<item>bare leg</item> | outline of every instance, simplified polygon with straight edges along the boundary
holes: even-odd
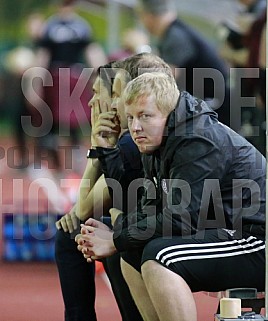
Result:
[[[142,317],[145,321],[160,321],[153,306],[140,273],[127,263],[121,259],[121,267],[122,273],[129,287],[132,296],[139,310]]]
[[[197,316],[195,302],[190,289],[184,280],[180,276],[164,267],[156,262],[151,260],[144,263],[142,267],[142,276],[149,295],[160,321],[197,321]],[[158,319],[150,319],[154,321]]]

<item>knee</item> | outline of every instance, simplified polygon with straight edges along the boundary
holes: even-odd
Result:
[[[55,236],[55,245],[57,246],[61,246],[66,243],[66,240],[70,239],[70,234],[68,232],[64,232],[61,228],[60,230],[57,230]]]
[[[55,245],[56,247],[61,245],[62,241],[62,240],[66,239],[65,238],[64,232],[65,233],[62,229],[58,230],[57,229],[55,236]]]
[[[55,235],[55,253],[56,257],[62,253],[64,253],[68,250],[77,250],[77,245],[74,239],[72,238],[70,233],[66,232],[64,232],[61,228],[59,231],[58,229]]]
[[[145,262],[144,262],[141,267],[141,273],[142,277],[144,280],[147,279],[152,276],[160,269],[161,269],[161,265],[160,264],[153,260],[149,260]]]
[[[129,286],[134,283],[140,281],[142,278],[140,272],[138,271],[132,266],[121,258],[121,268],[122,274],[125,280]]]
[[[56,260],[61,255],[62,251],[64,251],[66,240],[65,232],[62,230],[57,230],[57,231],[55,235],[55,256]]]
[[[124,261],[124,264],[132,267],[137,271],[140,273],[141,257],[141,253],[133,251],[129,252],[122,252],[121,255],[121,261]]]
[[[131,265],[128,264],[125,260],[121,258],[120,262],[121,270],[123,276],[125,280],[127,280],[129,275],[131,272]]]

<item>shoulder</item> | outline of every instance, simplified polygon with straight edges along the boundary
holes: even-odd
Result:
[[[174,20],[169,26],[166,31],[166,33],[163,39],[162,40],[163,43],[169,43],[175,40],[176,38],[176,41],[181,40],[179,41],[186,42],[190,40],[188,39],[187,38],[188,30],[186,26],[178,21],[179,20]]]

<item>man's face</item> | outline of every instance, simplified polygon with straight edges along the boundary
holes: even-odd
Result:
[[[151,153],[160,147],[163,138],[166,122],[168,115],[164,115],[158,108],[153,97],[152,96],[148,96],[139,98],[137,102],[136,102],[131,105],[126,105],[125,108],[129,128],[132,138],[138,147],[141,153]]]
[[[144,9],[142,4],[138,3],[138,4],[135,9],[135,12],[138,18],[143,25],[150,33],[154,34],[154,20],[151,14]]]
[[[112,94],[113,99],[112,100],[112,109],[116,111],[120,122],[120,125],[121,129],[127,129],[128,127],[127,119],[126,118],[124,104],[122,103],[121,96],[126,86],[126,82],[124,73],[119,71],[116,75],[113,83]]]
[[[104,104],[107,104],[107,106],[110,106],[111,102],[111,96],[108,89],[107,89],[103,83],[103,82],[99,76],[98,75],[92,87],[93,92],[93,96],[89,102],[88,105],[92,108],[94,108],[94,106],[97,102],[99,105],[101,109]]]

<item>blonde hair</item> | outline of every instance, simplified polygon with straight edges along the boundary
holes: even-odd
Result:
[[[124,91],[123,96],[123,103],[126,105],[131,105],[135,103],[140,99],[146,97],[153,97],[158,108],[163,114],[168,115],[171,111],[175,109],[180,93],[174,78],[162,72],[149,72],[142,74],[133,80],[129,82]]]

